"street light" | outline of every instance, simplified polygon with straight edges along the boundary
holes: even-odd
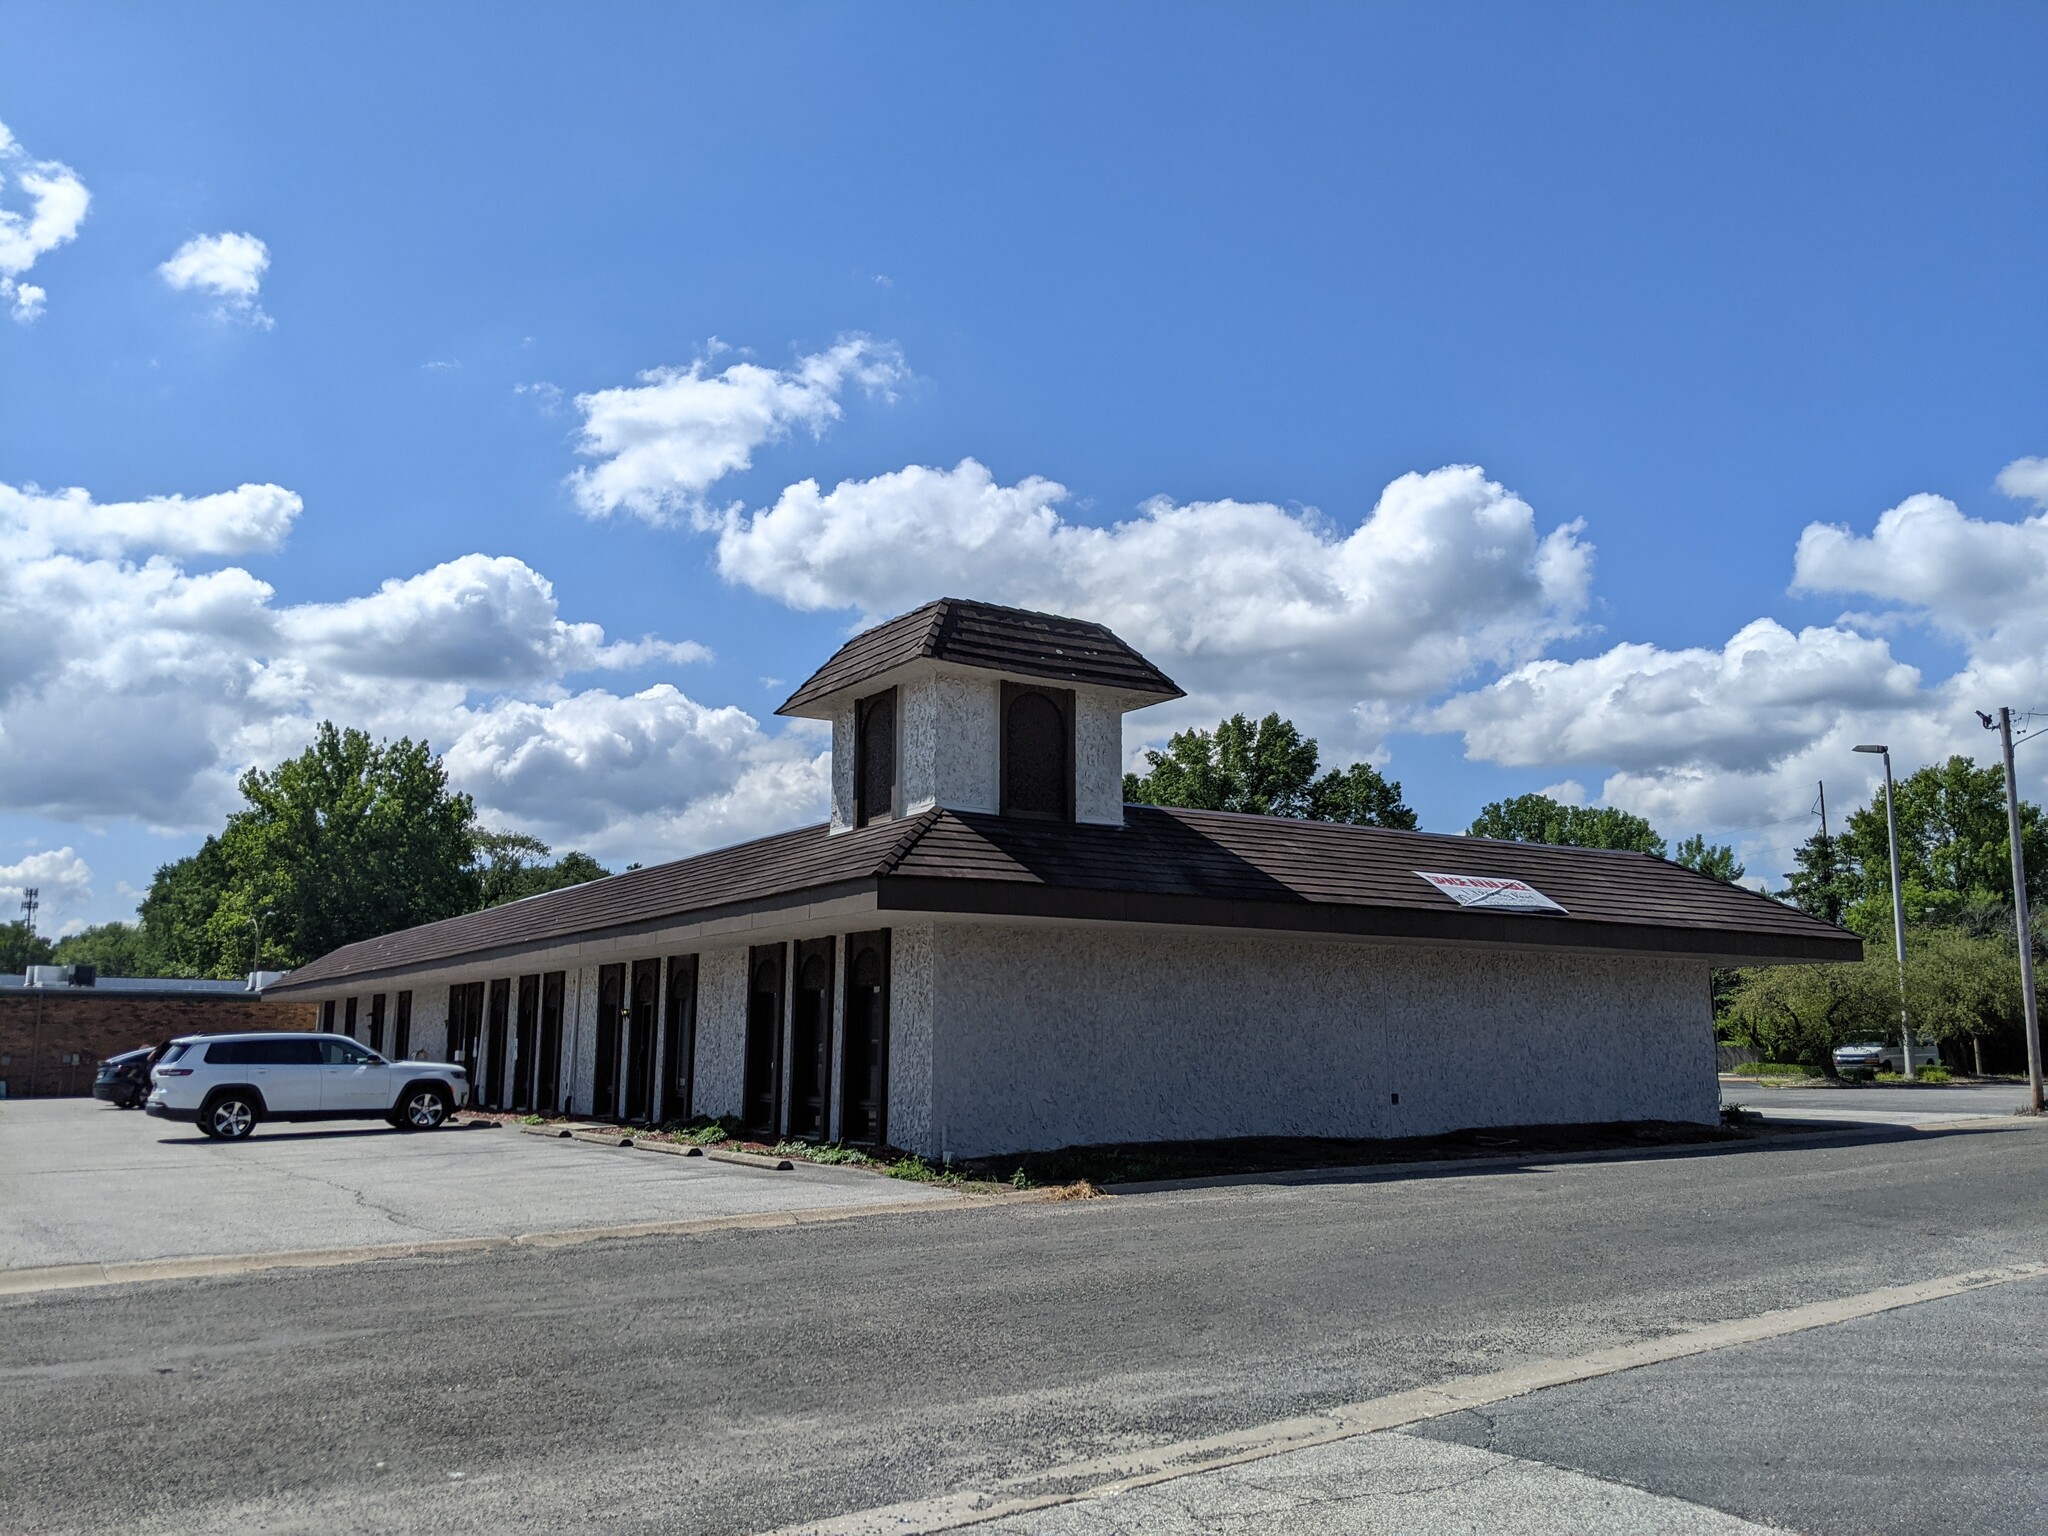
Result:
[[[2010,707],[2001,707],[1996,722],[1986,712],[1976,712],[1985,729],[1998,729],[2001,734],[2017,932],[2022,983],[2031,1108],[2038,1114],[2044,1109],[2043,1073],[2037,999],[2035,994],[2024,865],[2013,753]]]
[[[1901,871],[1895,808],[1894,783],[1888,745],[1856,745],[1853,750],[1859,753],[1880,754],[1883,760],[1890,857],[1891,888],[1900,997],[1901,1034],[1904,1075],[1909,1082],[1915,1079],[1911,1037],[1908,1023],[1905,960],[1905,929],[1901,885]]]

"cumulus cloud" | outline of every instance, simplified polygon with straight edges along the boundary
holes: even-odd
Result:
[[[44,935],[80,925],[75,921],[66,922],[66,915],[87,907],[93,898],[91,867],[70,845],[60,849],[34,851],[12,864],[0,864],[0,900],[6,903],[5,919],[12,920],[19,915],[18,904],[29,888],[37,889],[40,908],[36,931]]]
[[[1428,714],[1431,727],[1462,732],[1469,756],[1507,766],[1560,765],[1609,767],[1600,797],[1670,826],[1758,830],[1755,845],[1782,858],[1805,832],[1816,779],[1862,777],[1873,771],[1850,751],[1857,742],[1886,739],[1903,765],[1986,751],[1974,710],[2048,701],[2048,460],[2021,458],[1997,477],[2004,493],[2045,507],[2041,513],[2012,520],[1972,517],[1941,495],[1914,494],[1879,515],[1867,534],[1843,525],[1814,523],[1801,532],[1794,552],[1792,592],[1851,598],[1869,609],[1795,632],[1767,617],[1746,625],[1719,648],[1669,649],[1627,642],[1581,660],[1527,662],[1492,683],[1450,698]],[[1963,663],[1947,676],[1928,678],[1893,655],[1891,634],[1915,624],[1932,628],[1962,648]]]
[[[59,161],[33,158],[0,122],[0,298],[17,322],[30,323],[42,313],[48,296],[44,288],[23,280],[40,258],[74,238],[88,211],[91,196],[75,172]]]
[[[729,511],[719,526],[716,561],[723,576],[800,609],[853,608],[870,620],[947,593],[1084,615],[1108,624],[1203,699],[1200,708],[1285,697],[1311,725],[1420,700],[1485,666],[1515,662],[1576,631],[1588,597],[1593,555],[1576,521],[1542,532],[1529,504],[1469,465],[1395,479],[1354,527],[1270,503],[1150,501],[1130,520],[1099,528],[1065,516],[1066,488],[1038,477],[1004,486],[972,458],[950,469],[910,468],[825,489],[811,480],[788,487],[772,506],[751,516]]]
[[[535,683],[594,669],[702,661],[710,654],[699,644],[654,641],[606,643],[601,625],[560,620],[552,583],[517,558],[470,554],[408,578],[386,580],[376,593],[335,603],[302,605],[280,615],[281,628],[294,653],[315,663],[360,676],[463,682],[473,687]]]
[[[32,484],[17,488],[0,483],[0,550],[21,559],[61,551],[108,557],[141,548],[180,557],[242,555],[274,551],[281,546],[302,509],[302,498],[274,484],[245,484],[232,491],[197,497],[155,496],[132,502],[97,503],[80,487],[44,493]]]
[[[266,242],[248,233],[224,233],[190,238],[157,269],[164,280],[173,290],[202,292],[217,300],[212,314],[218,319],[243,321],[269,330],[275,321],[258,306],[261,282],[271,262]]]
[[[898,348],[856,336],[780,370],[740,361],[714,373],[703,357],[686,368],[656,369],[640,374],[638,384],[578,395],[574,402],[583,419],[577,451],[599,462],[573,472],[569,482],[579,508],[595,518],[622,511],[656,524],[704,513],[704,493],[720,479],[750,467],[754,451],[801,428],[817,434],[842,416],[841,394],[852,384],[885,395],[907,375]]]
[[[341,602],[279,604],[272,586],[237,565],[188,569],[196,558],[275,549],[300,511],[299,498],[276,487],[103,505],[79,490],[51,496],[0,486],[0,655],[0,806],[16,812],[85,819],[127,817],[178,831],[212,825],[233,803],[238,773],[298,751],[320,717],[431,740],[490,818],[553,838],[573,836],[596,851],[645,858],[774,827],[823,808],[818,744],[788,733],[772,736],[743,711],[702,707],[669,684],[627,695],[565,687],[578,673],[694,663],[709,654],[693,642],[608,639],[600,625],[563,619],[552,584],[518,559],[471,554]]]

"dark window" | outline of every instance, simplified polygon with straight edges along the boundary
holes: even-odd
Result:
[[[412,1003],[412,992],[408,990],[397,993],[396,1001],[392,1055],[395,1060],[411,1060],[411,1047],[410,1038]]]
[[[515,1111],[530,1111],[533,1107],[534,1066],[538,1047],[537,1041],[540,989],[540,975],[530,974],[519,978],[517,985],[513,1087],[510,1107]]]
[[[1073,692],[1003,683],[1002,778],[1002,812],[1006,815],[1055,820],[1071,820]]]
[[[205,1062],[214,1065],[251,1065],[254,1059],[252,1053],[256,1043],[244,1041],[211,1042],[205,1049]]]
[[[536,1105],[545,1112],[553,1112],[558,1097],[561,1050],[561,1028],[563,1020],[565,972],[544,973],[542,981],[539,1052],[536,1068]]]
[[[323,1032],[332,1033],[335,1027],[336,1003],[332,998],[321,1002],[321,1028]]]
[[[749,957],[750,973],[744,1058],[742,1121],[749,1134],[773,1141],[780,1133],[779,1118],[785,990],[785,947],[778,944],[752,947]]]
[[[322,1042],[309,1038],[257,1042],[260,1050],[259,1064],[298,1066],[316,1066],[322,1063]]]
[[[896,692],[892,689],[863,700],[856,705],[856,826],[893,816],[896,773]]]
[[[368,1032],[368,1043],[371,1049],[380,1053],[383,1049],[386,1006],[386,995],[381,993],[372,995],[369,1009]]]
[[[847,967],[842,1065],[841,1141],[877,1145],[885,1141],[887,1100],[889,935],[886,931],[850,935],[847,941]]]
[[[486,1056],[481,1069],[480,1094],[482,1108],[502,1109],[506,1102],[507,1083],[508,1033],[511,987],[510,978],[498,978],[490,982],[485,1029]]]
[[[660,960],[639,960],[632,963],[625,1049],[624,1119],[641,1123],[648,1119],[653,1108],[657,1044],[656,1030],[660,990]]]
[[[668,988],[665,1019],[663,1104],[659,1116],[664,1119],[688,1119],[692,1113],[694,1059],[696,1036],[697,956],[672,956],[668,962]]]
[[[822,1140],[827,1136],[830,1108],[833,942],[830,938],[801,941],[797,943],[788,1078],[789,1086],[788,1135],[802,1139]]]
[[[351,1038],[356,1036],[358,1005],[357,997],[351,996],[345,999],[343,1033]]]
[[[600,966],[596,1026],[596,1051],[592,1115],[602,1119],[616,1118],[618,1109],[619,1070],[623,1027],[627,1011],[626,996],[626,967],[622,964]]]
[[[484,1002],[484,982],[452,984],[449,994],[447,1033],[447,1060],[463,1068],[473,1084],[477,1081]]]
[[[315,1043],[327,1066],[357,1066],[376,1062],[379,1058],[362,1047],[342,1041],[332,1039]]]
[[[157,1065],[169,1065],[179,1060],[189,1050],[189,1045],[184,1043],[173,1043],[167,1047]]]

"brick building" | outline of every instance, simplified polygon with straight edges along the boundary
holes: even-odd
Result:
[[[316,1027],[318,1007],[309,1003],[267,1002],[244,981],[99,978],[85,979],[69,968],[40,967],[28,975],[0,975],[0,1098],[91,1095],[97,1063],[105,1057],[183,1035]]]

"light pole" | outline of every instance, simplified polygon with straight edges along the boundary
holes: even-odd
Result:
[[[252,919],[254,930],[251,973],[252,977],[261,970],[261,936],[264,916],[269,915],[269,909],[263,908],[257,911]]]
[[[1905,929],[1901,884],[1901,871],[1895,808],[1894,783],[1888,745],[1857,745],[1854,752],[1880,754],[1883,760],[1890,859],[1890,870],[1896,956],[1899,982],[1901,1033],[1904,1077],[1909,1081],[1916,1079],[1908,1020],[1905,960]]]
[[[1988,715],[1978,712],[1984,726],[2001,732],[2017,934],[2022,982],[2031,1107],[2038,1115],[2044,1108],[2043,1074],[2037,998],[2035,994],[2024,865],[2014,763],[2010,707],[2000,707],[1996,723]]]

